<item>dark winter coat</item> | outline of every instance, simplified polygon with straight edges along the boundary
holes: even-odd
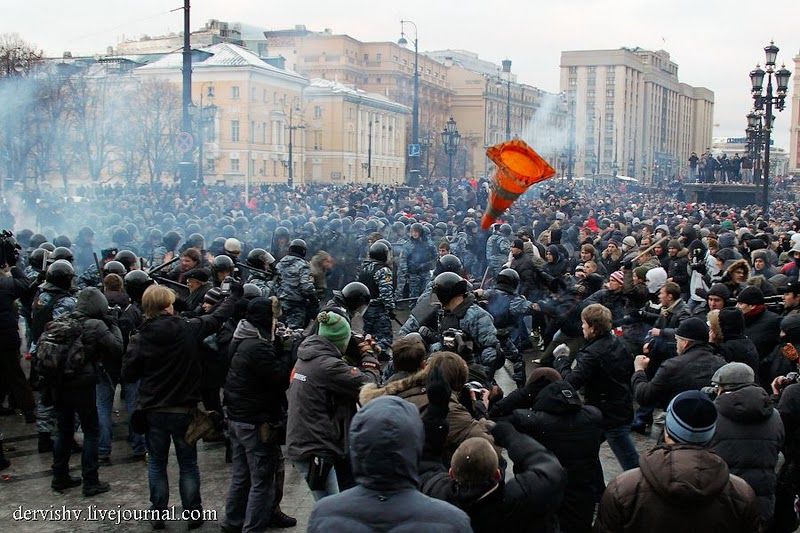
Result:
[[[752,340],[759,354],[760,360],[765,360],[779,343],[780,327],[781,317],[769,310],[764,310],[764,312],[753,315],[745,315],[745,335]]]
[[[567,485],[563,502],[558,514],[561,530],[567,533],[591,530],[595,505],[599,500],[605,487],[599,455],[599,449],[604,437],[602,415],[596,407],[583,405],[576,391],[568,382],[560,381],[546,386],[537,396],[532,409],[516,409],[513,414],[513,423],[518,430],[532,437],[554,453],[567,474]]]
[[[756,381],[759,382],[759,357],[755,346],[751,340],[744,336],[735,336],[728,335],[722,343],[713,346],[717,355],[721,356],[727,362],[740,362],[748,365],[753,369]]]
[[[162,314],[147,320],[142,324],[137,333],[130,338],[127,352],[123,358],[122,376],[128,383],[140,380],[138,405],[140,409],[155,408],[189,407],[194,408],[200,400],[200,390],[202,371],[199,346],[203,339],[220,328],[232,312],[237,298],[229,296],[212,314],[186,320],[178,316]]]
[[[723,459],[706,449],[690,445],[662,445],[640,455],[640,467],[622,473],[608,485],[602,499],[595,528],[598,533],[671,533],[687,531],[699,532],[752,533],[758,531],[758,509],[754,492],[743,479],[731,474]]]
[[[784,436],[783,424],[766,391],[758,385],[753,385],[732,392],[721,394],[715,401],[718,413],[716,432],[708,448],[724,459],[732,473],[745,479],[757,496],[760,516],[763,522],[767,524],[773,515],[775,504],[775,493],[777,477],[775,471],[779,452],[783,446]]]
[[[310,516],[307,531],[312,532],[427,532],[458,533],[471,531],[469,518],[463,511],[443,501],[426,496],[419,491],[418,464],[422,454],[424,435],[423,425],[415,406],[399,398],[388,396],[372,402],[362,410],[350,429],[351,461],[357,485],[350,489],[318,501]]]
[[[102,292],[96,288],[92,287],[81,290],[79,294],[77,303],[72,315],[80,321],[82,329],[81,338],[83,345],[85,364],[81,370],[69,379],[65,378],[60,391],[72,391],[82,389],[92,389],[98,382],[98,376],[99,366],[105,358],[117,358],[121,356],[123,347],[120,329],[108,315],[108,302]]]
[[[285,422],[285,391],[289,386],[290,364],[290,351],[285,354],[277,353],[268,335],[259,331],[256,327],[246,320],[241,320],[238,325],[230,349],[231,355],[230,366],[224,388],[224,399],[228,418],[235,421],[253,424],[260,424],[264,422],[279,423]]]
[[[18,347],[20,341],[18,316],[14,301],[26,295],[30,283],[21,270],[15,266],[10,269],[11,277],[0,277],[0,337],[6,345],[4,348],[10,348]]]
[[[649,381],[644,371],[636,371],[631,379],[631,384],[636,401],[641,405],[665,408],[676,395],[687,390],[699,390],[703,387],[710,386],[713,373],[727,362],[713,353],[709,345],[705,343],[695,343],[689,347],[681,354],[665,361],[661,366],[653,378]]]
[[[632,395],[630,385],[630,380],[633,373],[633,358],[621,340],[613,334],[608,334],[589,340],[576,355],[574,368],[571,368],[569,359],[564,357],[557,358],[553,367],[576,389],[584,388],[586,404],[596,407],[602,412],[604,425],[607,429],[630,423],[633,417]]]
[[[532,438],[516,431],[510,424],[499,424],[493,433],[499,444],[507,449],[509,457],[514,465],[514,478],[500,481],[493,490],[490,484],[479,487],[464,486],[458,483],[442,468],[425,472],[422,477],[422,491],[426,494],[453,504],[466,512],[470,517],[473,531],[480,532],[517,531],[524,525],[524,530],[531,532],[558,532],[557,512],[561,504],[566,484],[566,474],[553,453]]]
[[[344,361],[340,352],[332,342],[320,335],[312,335],[304,340],[298,348],[297,360],[291,374],[288,397],[287,454],[290,459],[307,459],[316,455],[339,459],[344,458],[347,450],[346,441],[351,420],[355,413],[360,388],[367,383],[377,383],[379,378],[375,370],[361,371]]]

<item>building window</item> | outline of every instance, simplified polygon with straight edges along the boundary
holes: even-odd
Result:
[[[230,163],[231,172],[239,172],[240,170],[239,163],[239,159],[232,159],[231,158]]]
[[[231,98],[234,99],[238,99],[240,96],[240,91],[238,86],[232,86],[231,91]]]
[[[382,59],[382,55],[381,53],[377,53],[376,56],[376,61],[377,63],[381,63]]]
[[[249,133],[250,143],[255,143],[255,135],[256,125],[255,121],[250,121],[250,129]]]
[[[315,119],[319,119],[322,118],[322,107],[320,106],[315,106],[314,109],[314,117]]]
[[[216,173],[216,160],[212,158],[208,158],[207,160],[206,158],[206,166],[205,168],[206,172],[211,173]]]
[[[231,123],[231,140],[234,142],[238,142],[240,137],[239,136],[239,121],[237,120],[232,120]]]
[[[570,67],[569,68],[569,74],[572,75],[577,75],[578,70],[577,66],[572,66]]]

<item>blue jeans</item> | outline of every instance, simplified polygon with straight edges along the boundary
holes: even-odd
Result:
[[[95,402],[95,388],[73,390],[67,391],[61,395],[54,408],[54,412],[58,430],[54,445],[52,470],[54,479],[66,479],[69,474],[69,461],[74,440],[75,424],[76,413],[83,429],[84,437],[81,461],[82,477],[85,486],[98,484],[98,440],[99,436],[98,417]]]
[[[630,470],[639,467],[639,455],[632,438],[630,434],[631,428],[630,423],[605,430],[605,438],[623,470]]]
[[[277,485],[278,480],[282,484],[283,480],[278,478],[278,466],[283,459],[280,446],[276,444],[268,445],[259,440],[258,425],[228,420],[232,454],[231,483],[227,499],[224,525],[230,528],[239,529],[244,533],[252,531],[265,531],[279,503]]]
[[[634,420],[632,425],[636,427],[652,426],[653,422],[653,413],[656,407],[652,406],[640,406],[636,411],[634,416]]]
[[[200,490],[200,475],[197,463],[197,451],[195,446],[191,446],[185,441],[184,436],[192,419],[192,414],[172,413],[153,411],[147,413],[147,432],[145,436],[149,454],[148,471],[151,509],[161,510],[167,508],[169,501],[169,486],[167,474],[167,464],[171,441],[174,445],[179,467],[179,490],[183,508],[187,510],[202,510]]]
[[[138,383],[119,382],[105,371],[100,371],[99,376],[99,381],[96,386],[97,396],[97,406],[100,429],[100,437],[98,451],[99,456],[109,456],[111,452],[113,435],[113,423],[112,419],[114,396],[117,384],[121,384],[121,399],[124,401],[129,418],[135,409],[138,398]],[[146,452],[144,435],[134,433],[129,421],[127,440],[132,449],[134,455],[142,455]]]
[[[339,492],[339,487],[336,475],[336,470],[335,467],[330,469],[329,473],[326,479],[326,484],[324,490],[312,490],[312,494],[316,502],[324,497],[340,493]],[[294,465],[304,480],[307,478],[310,466],[311,459],[301,459],[292,461]]]

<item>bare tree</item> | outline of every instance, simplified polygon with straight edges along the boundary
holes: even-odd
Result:
[[[180,130],[181,108],[181,96],[176,86],[164,80],[148,79],[141,83],[136,100],[142,138],[142,152],[145,164],[149,173],[150,184],[160,180],[164,173],[177,168],[178,156],[175,145],[175,141]]]
[[[4,33],[0,35],[0,77],[21,75],[29,71],[41,60],[43,53],[41,49],[37,49],[34,45],[25,41],[17,33]]]
[[[112,142],[115,137],[116,115],[115,94],[111,87],[112,83],[106,76],[100,76],[94,77],[86,75],[74,78],[75,108],[75,118],[77,138],[82,151],[81,158],[86,167],[92,181],[98,183],[109,162],[112,151]]]

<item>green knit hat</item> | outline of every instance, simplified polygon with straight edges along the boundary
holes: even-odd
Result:
[[[336,345],[340,352],[344,353],[351,337],[351,330],[350,325],[346,318],[334,312],[322,312],[317,315],[317,320],[319,324],[319,335],[329,340]]]
[[[634,269],[634,275],[638,278],[642,280],[646,279],[647,270],[648,272],[649,268],[650,267],[642,265],[644,266],[639,266]]]

